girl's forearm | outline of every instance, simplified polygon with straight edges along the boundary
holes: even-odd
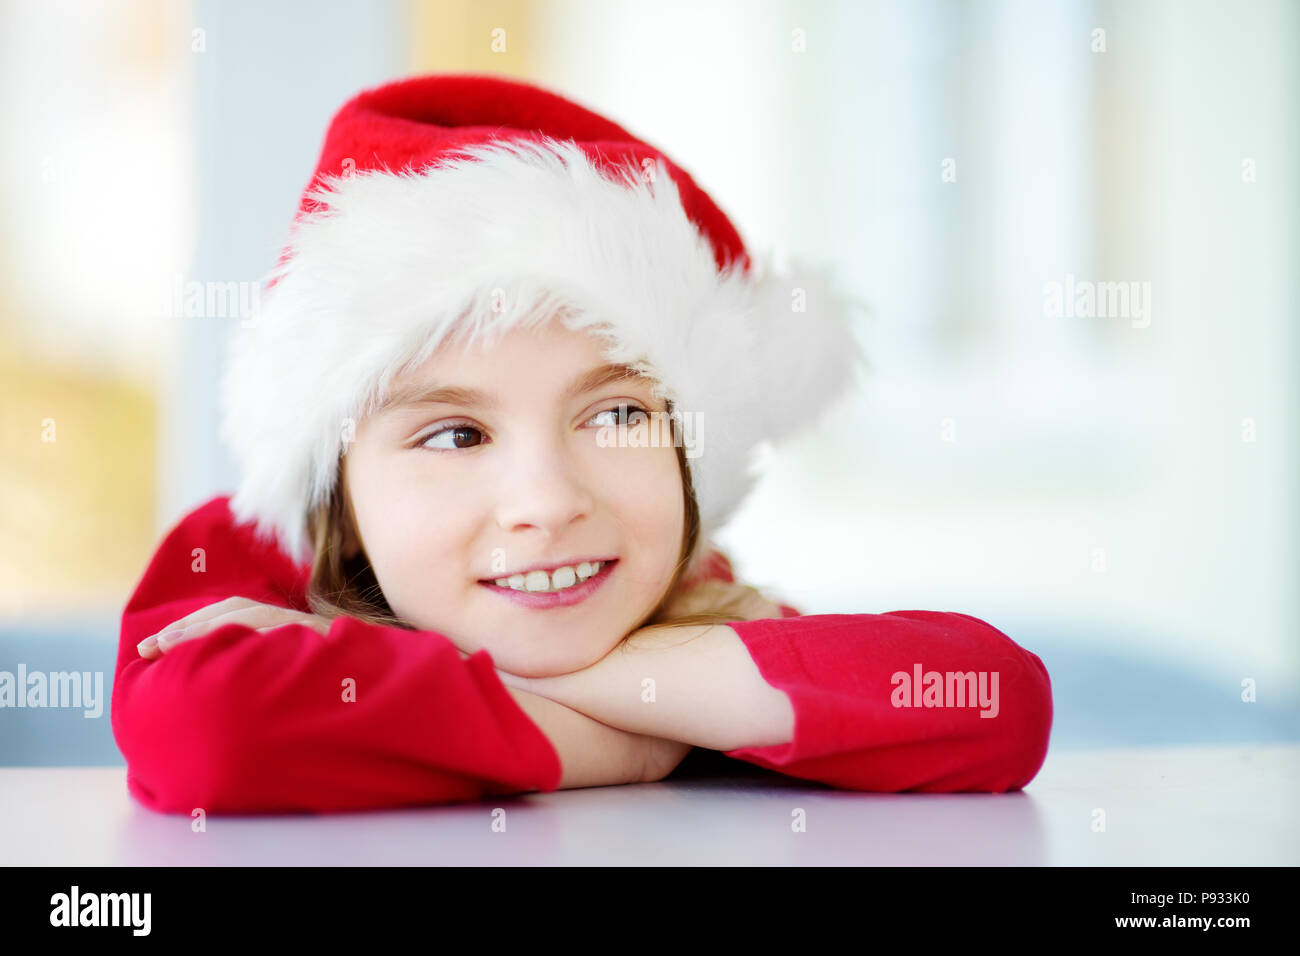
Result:
[[[562,768],[560,789],[651,782],[667,775],[684,758],[690,747],[673,741],[664,741],[609,726],[556,701],[513,687],[508,687],[509,692],[556,749]]]
[[[529,689],[617,729],[721,751],[791,742],[795,717],[788,695],[765,682],[738,634],[726,624],[649,628],[636,632],[597,663],[571,674],[518,681]]]

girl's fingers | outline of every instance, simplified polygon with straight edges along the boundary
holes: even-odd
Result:
[[[170,623],[151,636],[156,637],[168,632],[182,630],[188,627],[239,608],[254,606],[259,603],[245,597],[232,597],[205,606],[189,614]]]
[[[206,635],[227,624],[242,624],[260,633],[288,623],[299,622],[309,624],[319,631],[318,620],[315,616],[256,602],[250,602],[251,606],[240,607],[191,624],[187,627],[171,630],[157,636],[156,650],[160,653],[166,653],[180,644]],[[142,656],[154,656],[144,652],[148,649],[142,643],[141,650]]]
[[[242,597],[232,597],[206,606],[169,624],[156,633],[147,637],[136,646],[141,656],[150,659],[160,656],[165,650],[175,645],[187,630],[213,617],[225,614],[235,607],[245,607],[258,603]],[[200,636],[200,631],[190,636]]]
[[[169,631],[157,636],[156,650],[160,654],[166,653],[182,643],[204,636],[206,632],[196,626],[186,629]]]
[[[323,635],[328,635],[332,621],[311,615],[303,615],[296,622],[305,624]],[[276,629],[286,623],[295,623],[295,620],[281,620],[276,623],[254,628],[259,633],[265,633]]]

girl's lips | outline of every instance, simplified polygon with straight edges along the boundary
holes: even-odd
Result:
[[[551,593],[539,592],[518,591],[512,588],[499,586],[491,581],[477,583],[492,592],[525,607],[539,609],[565,607],[577,604],[585,600],[601,588],[618,564],[616,559],[604,564],[598,573],[584,581],[561,591]]]

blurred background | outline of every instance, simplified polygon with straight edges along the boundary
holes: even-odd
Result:
[[[874,369],[860,394],[766,460],[767,478],[720,540],[742,577],[810,613],[956,610],[984,619],[1045,660],[1055,688],[1054,748],[1300,739],[1300,517],[1297,481],[1300,43],[1300,5],[1288,1],[816,2],[525,0],[295,4],[250,0],[5,1],[0,14],[0,669],[102,671],[110,693],[120,614],[164,531],[207,498],[233,492],[237,476],[218,439],[217,380],[231,318],[186,316],[185,282],[257,283],[275,262],[333,111],[360,89],[417,72],[484,71],[533,80],[613,118],[684,166],[733,219],[751,249],[828,263],[872,311],[858,329]],[[0,709],[0,764],[119,764],[106,701],[97,720],[73,711]],[[1079,288],[1128,290],[1087,309]]]

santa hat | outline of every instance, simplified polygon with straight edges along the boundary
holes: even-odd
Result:
[[[861,303],[839,293],[821,270],[796,267],[782,274],[751,260],[734,225],[690,176],[662,152],[602,116],[533,84],[487,75],[445,74],[412,78],[365,91],[343,105],[330,124],[315,173],[306,188],[285,251],[269,277],[257,316],[234,332],[222,387],[222,435],[242,473],[231,512],[299,563],[311,562],[306,516],[330,497],[353,428],[381,400],[397,371],[420,362],[454,334],[496,335],[562,306],[565,326],[602,336],[607,361],[627,364],[650,374],[678,414],[696,416],[699,446],[686,458],[700,509],[701,533],[686,574],[695,573],[713,535],[734,513],[758,480],[753,458],[762,445],[805,433],[850,386],[863,359],[848,316]]]

